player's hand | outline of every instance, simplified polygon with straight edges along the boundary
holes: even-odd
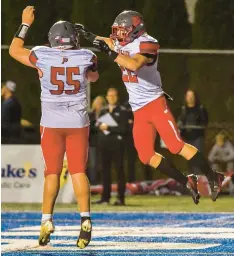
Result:
[[[104,123],[103,123],[99,126],[100,130],[104,131],[108,129],[108,125]]]
[[[99,39],[95,39],[93,43],[93,46],[97,49],[98,49],[103,52],[107,55],[109,55],[111,50],[108,45],[104,40]]]
[[[33,23],[34,19],[34,10],[35,12],[34,6],[28,6],[23,10],[22,17],[22,23],[24,23],[30,26]]]
[[[84,25],[79,23],[75,23],[74,25],[76,30],[78,33],[84,35],[86,32],[90,32],[84,27]]]

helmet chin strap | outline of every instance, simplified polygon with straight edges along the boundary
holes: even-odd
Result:
[[[138,33],[142,31],[142,35],[145,31],[145,27],[143,23],[141,23],[130,32],[129,37],[130,37],[132,41],[138,37]]]

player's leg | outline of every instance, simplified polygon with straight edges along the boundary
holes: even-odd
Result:
[[[54,206],[59,191],[60,183],[60,174],[62,169],[65,150],[65,139],[62,133],[62,129],[57,128],[53,128],[41,127],[41,144],[43,156],[45,164],[45,174],[44,187],[43,198],[42,213],[43,211],[42,218],[42,223],[40,235],[39,240],[39,245],[45,245],[49,242],[50,238],[50,233],[54,232],[54,227],[52,222],[52,218]]]
[[[157,117],[153,121],[157,130],[170,151],[170,152],[174,154],[178,154],[184,157],[188,161],[190,166],[195,166],[203,172],[207,177],[210,183],[211,187],[212,195],[212,199],[215,201],[221,188],[221,175],[220,175],[212,170],[204,156],[193,146],[189,144],[183,142],[180,136],[176,123],[172,114],[170,110],[167,105],[166,100],[164,97],[159,98],[155,107],[157,110]]]
[[[91,239],[91,235],[92,225],[90,215],[90,187],[88,179],[85,172],[86,168],[86,164],[88,155],[88,145],[89,127],[82,128],[70,128],[66,129],[66,150],[68,165],[68,169],[70,173],[77,202],[79,206],[80,210],[81,220],[81,229],[79,237],[77,241],[77,246],[82,249],[86,247],[89,243]]]
[[[134,121],[133,134],[135,146],[138,152],[139,158],[144,164],[148,164],[152,167],[156,169],[157,168],[163,173],[168,176],[174,179],[181,184],[188,187],[192,195],[194,201],[197,205],[199,199],[196,190],[191,186],[195,186],[194,182],[192,179],[185,176],[179,171],[168,161],[160,154],[154,152],[154,144],[156,135],[156,131],[154,125],[146,121],[147,116],[147,112],[149,113],[149,109],[146,113],[145,114],[142,108],[141,112],[134,112]]]
[[[221,173],[217,172],[209,165],[208,161],[203,155],[203,154],[194,147],[191,145],[187,144],[186,143],[179,154],[179,155],[183,156],[189,163],[190,165],[197,166],[197,168],[201,170],[206,176],[209,182],[211,190],[212,196],[212,200],[215,201],[220,193],[222,188],[222,182],[224,179],[224,175]]]

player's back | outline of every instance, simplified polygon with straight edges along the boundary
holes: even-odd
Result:
[[[95,55],[91,51],[83,49],[62,50],[43,46],[39,46],[32,49],[30,57],[31,62],[39,69],[41,88],[42,116],[41,124],[48,126],[63,127],[81,127],[87,124],[87,89],[88,81],[86,75],[88,67],[92,65],[95,58]],[[76,122],[77,120],[73,122],[71,113],[80,116],[81,121]]]

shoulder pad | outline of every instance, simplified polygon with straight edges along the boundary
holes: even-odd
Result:
[[[82,51],[86,54],[95,55],[96,57],[96,54],[90,50],[81,48],[80,51]]]
[[[149,41],[158,43],[158,40],[152,37],[146,33],[141,36],[139,38],[140,41]]]
[[[33,51],[37,51],[50,49],[50,47],[46,46],[36,46],[31,49]]]

